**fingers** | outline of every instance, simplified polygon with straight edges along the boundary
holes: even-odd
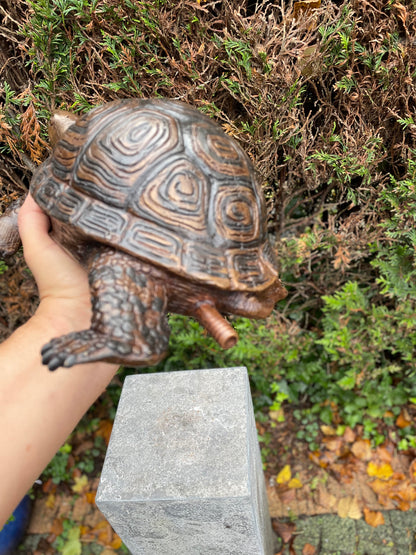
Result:
[[[29,192],[25,201],[19,211],[18,220],[19,233],[21,237],[25,252],[37,251],[50,245],[53,241],[48,233],[50,225],[49,219],[43,212],[33,199]]]
[[[18,220],[19,233],[22,241],[25,259],[35,278],[38,282],[38,276],[41,272],[43,268],[53,262],[53,257],[58,247],[48,233],[50,225],[49,218],[44,214],[40,208],[29,194],[19,211]],[[52,256],[52,260],[49,260]]]
[[[78,265],[52,238],[49,234],[50,223],[49,219],[42,211],[29,194],[20,210],[18,219],[19,231],[23,245],[25,259],[35,278],[38,285],[40,295],[66,296],[79,294],[79,287],[82,291],[85,278],[85,274]]]

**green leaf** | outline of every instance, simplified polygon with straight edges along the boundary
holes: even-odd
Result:
[[[82,550],[82,546],[80,540],[80,527],[74,527],[68,531],[68,540],[64,545],[61,551],[63,555],[81,555]]]
[[[344,389],[349,390],[353,389],[355,386],[355,374],[353,373],[349,373],[340,379],[337,383],[340,387]]]

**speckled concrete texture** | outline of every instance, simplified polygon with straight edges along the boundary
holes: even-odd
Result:
[[[133,554],[150,555],[268,555],[273,553],[273,541],[247,372],[246,368],[225,368],[129,376],[126,380],[120,401],[96,499],[96,503]]]

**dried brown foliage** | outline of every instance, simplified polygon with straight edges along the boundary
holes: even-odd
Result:
[[[36,116],[35,109],[33,103],[30,103],[26,110],[22,115],[20,122],[21,140],[25,151],[29,152],[31,160],[38,164],[42,162],[44,155],[48,148],[48,144],[41,138],[40,131],[41,131],[39,122]]]
[[[0,146],[5,147],[0,164],[0,187],[4,200],[14,191],[20,193],[28,184],[30,161],[38,163],[46,156],[46,122],[49,111],[60,107],[78,110],[123,96],[163,96],[188,102],[216,117],[251,155],[263,181],[268,200],[270,230],[279,238],[299,237],[296,254],[286,240],[280,245],[283,259],[295,259],[302,247],[302,234],[308,227],[313,230],[315,246],[306,245],[299,264],[293,263],[290,270],[303,276],[293,287],[295,296],[305,299],[307,309],[309,297],[335,291],[344,280],[371,275],[366,245],[379,234],[377,226],[381,216],[373,208],[389,172],[398,177],[402,176],[410,149],[415,148],[416,126],[410,121],[415,109],[416,33],[416,12],[412,1],[362,0],[313,2],[313,9],[304,10],[287,2],[219,0],[205,1],[180,0],[146,1],[109,0],[82,7],[71,0],[59,3],[0,0]],[[14,92],[13,101],[7,101],[7,87]]]

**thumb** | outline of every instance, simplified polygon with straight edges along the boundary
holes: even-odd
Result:
[[[34,200],[30,193],[29,193],[19,211],[18,220],[19,233],[21,237],[22,242],[29,251],[38,248],[39,243],[43,244],[46,238],[48,238],[48,242],[53,240],[49,237],[48,232],[50,225],[49,218],[44,213]]]
[[[23,245],[25,259],[36,280],[41,295],[54,292],[58,289],[68,291],[78,286],[79,282],[85,280],[85,273],[80,267],[52,238],[49,234],[50,223],[49,219],[29,194],[19,212],[18,221],[19,231]]]
[[[33,273],[36,273],[37,262],[42,263],[41,261],[49,249],[54,249],[56,245],[52,238],[49,235],[50,221],[33,199],[29,193],[26,199],[19,211],[18,218],[18,227],[23,246],[25,259]]]

